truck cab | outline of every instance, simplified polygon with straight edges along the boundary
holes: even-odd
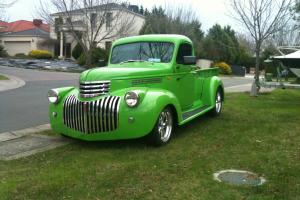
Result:
[[[187,37],[180,35],[144,35],[119,39],[113,44],[107,67],[90,69],[85,71],[80,75],[79,88],[71,87],[59,88],[50,90],[48,94],[50,105],[50,124],[55,131],[71,137],[86,140],[112,140],[137,138],[146,136],[153,144],[160,145],[168,143],[177,125],[182,125],[203,114],[208,112],[216,116],[221,113],[224,96],[224,91],[222,82],[218,76],[218,68],[202,69],[196,66],[196,59],[192,41]]]

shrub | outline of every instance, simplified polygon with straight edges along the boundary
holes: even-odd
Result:
[[[104,50],[106,49],[99,48],[95,48],[91,50],[92,57],[91,60],[91,65],[99,65],[99,60],[104,60],[105,62],[105,64],[108,60],[108,51]],[[77,59],[77,63],[80,65],[85,65],[86,63],[86,56],[84,54],[80,54],[82,55]]]
[[[78,42],[77,44],[73,50],[72,51],[72,57],[76,59],[76,60],[83,54],[83,50],[80,44]]]
[[[16,53],[14,57],[16,58],[23,59],[25,59],[29,57],[23,53],[18,53],[17,54]]]
[[[52,59],[53,57],[52,53],[46,50],[32,50],[31,52],[30,50],[29,56],[33,58],[40,59]]]
[[[219,63],[215,63],[214,62],[213,67],[217,67],[219,68],[219,72],[222,74],[230,75],[232,73],[232,69],[231,69],[230,65],[226,64],[228,63],[222,62],[217,62]]]
[[[108,59],[109,54],[107,50],[100,48],[94,48],[92,51],[92,64],[95,64],[99,62],[99,60],[102,60],[107,61]]]
[[[86,61],[86,58],[84,54],[81,54],[79,58],[77,59],[77,63],[82,66],[85,65]]]
[[[7,57],[8,55],[6,51],[2,45],[0,45],[0,57]]]

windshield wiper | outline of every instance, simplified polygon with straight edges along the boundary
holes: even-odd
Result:
[[[120,63],[121,64],[133,62],[149,62],[151,61],[141,60],[127,60]]]

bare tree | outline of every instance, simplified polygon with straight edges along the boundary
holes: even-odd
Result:
[[[48,22],[54,24],[54,19],[60,19],[60,24],[58,28],[62,31],[66,32],[71,35],[81,46],[86,57],[86,65],[91,64],[92,49],[105,40],[110,40],[120,36],[123,37],[128,35],[132,31],[135,15],[131,13],[131,11],[127,9],[127,5],[117,0],[51,0],[45,3],[40,1],[40,8],[38,14],[45,17],[43,18]],[[56,13],[54,14],[50,14],[51,11]]]
[[[231,0],[231,5],[233,12],[233,17],[245,27],[255,42],[255,54],[256,58],[255,71],[255,80],[252,85],[251,96],[257,96],[260,88],[259,81],[259,70],[261,50],[263,44],[265,40],[269,38],[283,29],[291,18],[290,11],[290,7],[293,0]]]
[[[299,29],[295,23],[294,22],[286,26],[286,28],[281,30],[273,36],[271,40],[277,46],[299,46],[300,44],[300,34]]]
[[[49,24],[53,24],[55,23],[51,16],[51,13],[58,12],[53,6],[51,1],[39,0],[40,1],[36,4],[35,5],[35,13],[33,13],[33,16],[43,20],[44,21]]]
[[[11,7],[13,4],[17,2],[17,0],[1,0],[0,3],[0,20],[2,20],[6,21],[8,17],[7,16],[5,10],[5,8]]]
[[[15,3],[16,3],[17,0],[1,0],[0,4],[0,8],[6,8],[11,6]]]

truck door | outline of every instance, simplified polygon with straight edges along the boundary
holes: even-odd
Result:
[[[174,92],[179,100],[180,103],[183,110],[187,110],[193,106],[194,99],[195,83],[195,76],[192,72],[194,67],[193,65],[185,65],[184,62],[184,56],[192,56],[193,54],[193,48],[191,44],[187,43],[182,43],[179,47],[177,54],[176,60],[175,73],[175,80],[176,78],[175,85],[175,92]]]

